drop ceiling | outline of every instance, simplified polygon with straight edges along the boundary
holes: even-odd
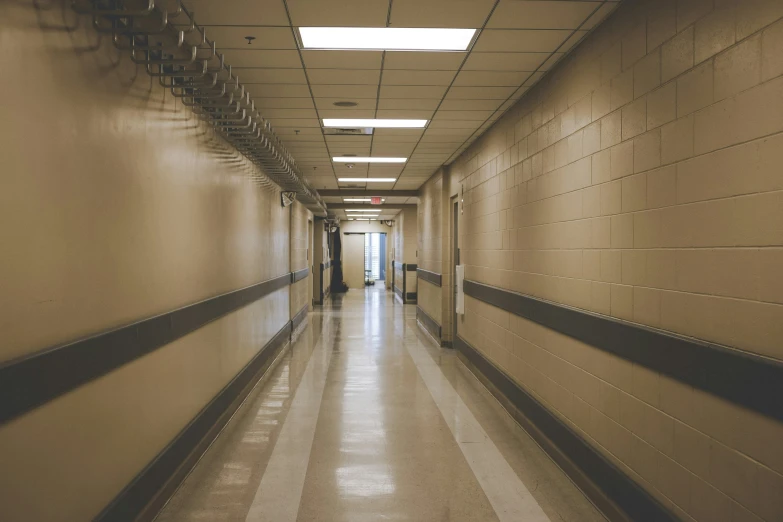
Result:
[[[417,190],[441,165],[452,161],[619,4],[619,0],[262,0],[184,0],[216,45],[296,160],[303,174],[316,189],[363,188],[365,184],[339,183],[337,177],[397,177],[396,183],[371,183],[370,188],[384,190]],[[449,27],[481,30],[468,52],[405,52],[300,50],[295,29],[302,26],[385,27]],[[322,118],[418,118],[431,120],[426,129],[376,129],[372,136],[343,136],[323,135],[320,124]],[[333,164],[330,157],[350,154],[361,156],[404,156],[410,159],[405,165],[357,165]],[[405,204],[410,198],[387,198],[387,203]],[[337,107],[334,102],[353,101],[356,107]],[[328,197],[326,203],[342,202],[342,197]]]

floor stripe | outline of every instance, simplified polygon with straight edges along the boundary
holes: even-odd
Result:
[[[321,404],[332,353],[333,338],[324,332],[313,351],[280,432],[271,456],[246,518],[246,522],[295,522],[297,517]]]
[[[425,351],[419,342],[405,342],[406,348],[461,450],[501,522],[549,522],[548,518],[454,389],[440,368]]]

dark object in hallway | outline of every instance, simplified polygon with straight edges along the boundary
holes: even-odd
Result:
[[[347,293],[348,287],[343,280],[343,275],[341,253],[342,249],[340,228],[338,226],[332,234],[334,255],[332,263],[331,292],[333,293]]]

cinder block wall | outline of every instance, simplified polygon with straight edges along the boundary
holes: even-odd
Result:
[[[418,215],[417,222],[419,230],[418,234],[419,268],[440,274],[442,270],[443,247],[442,242],[442,221],[441,217],[443,186],[443,173],[440,169],[422,187],[419,194]],[[440,325],[442,325],[442,295],[441,288],[434,285],[421,278],[418,285],[418,305],[432,318]]]
[[[461,245],[469,279],[610,316],[727,345],[777,359],[783,359],[783,37],[783,3],[779,0],[629,0],[450,166],[453,175],[466,188]],[[783,424],[473,299],[466,298],[467,312],[458,329],[461,335],[685,521],[783,521]]]

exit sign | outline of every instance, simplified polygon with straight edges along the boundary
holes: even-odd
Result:
[[[371,200],[371,204],[374,205],[380,205],[382,201],[381,198],[382,197],[372,197]]]

